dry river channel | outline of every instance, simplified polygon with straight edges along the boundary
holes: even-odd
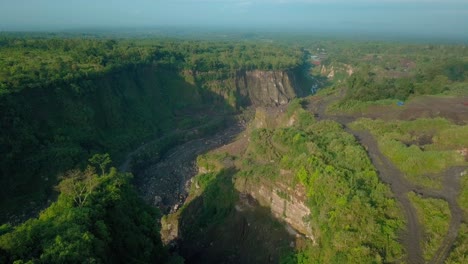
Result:
[[[196,160],[197,156],[224,145],[232,141],[245,127],[240,123],[234,123],[226,128],[211,135],[183,143],[172,148],[160,159],[156,162],[147,166],[141,170],[133,171],[135,178],[135,184],[139,193],[148,204],[158,207],[162,213],[166,214],[175,211],[185,202],[190,186],[190,181],[197,173]],[[133,157],[145,149],[145,146],[151,144],[151,142],[143,145],[128,155],[125,161],[120,168],[123,171],[130,171],[129,165]]]

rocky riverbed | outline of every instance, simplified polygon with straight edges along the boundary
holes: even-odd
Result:
[[[190,141],[174,147],[170,150],[158,161],[138,171],[134,171],[136,187],[144,200],[149,204],[156,206],[165,214],[175,211],[183,204],[187,196],[190,185],[190,179],[197,174],[196,161],[197,156],[215,148],[225,145],[234,139],[244,128],[243,122],[238,122],[232,124],[227,128],[212,135]]]

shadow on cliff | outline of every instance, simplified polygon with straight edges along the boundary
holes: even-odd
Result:
[[[292,71],[293,75],[294,73],[296,92],[299,97],[304,97],[309,95],[314,94],[319,90],[323,88],[328,87],[333,83],[327,77],[319,74],[311,75],[310,72],[311,68],[315,66],[308,62],[293,70]]]
[[[47,205],[47,200],[54,200],[55,193],[52,188],[57,182],[57,175],[69,169],[85,166],[89,157],[94,153],[109,153],[118,165],[128,152],[145,142],[161,138],[160,144],[154,148],[154,153],[160,153],[180,142],[217,131],[220,127],[213,120],[237,110],[228,105],[222,97],[199,87],[178,71],[150,65],[142,65],[123,68],[97,76],[65,82],[58,82],[42,87],[28,88],[16,93],[0,96],[0,149],[5,158],[0,159],[0,184],[4,187],[0,191],[0,224],[6,221],[17,223],[34,216]],[[189,130],[191,134],[182,133]]]
[[[198,197],[191,201],[184,207],[179,220],[179,253],[186,259],[186,263],[279,263],[280,257],[292,253],[295,237],[287,232],[284,226],[273,218],[268,208],[259,206],[252,198],[237,191],[234,187],[233,181],[237,170],[231,169],[224,169],[215,176],[205,187],[200,187],[204,190]]]

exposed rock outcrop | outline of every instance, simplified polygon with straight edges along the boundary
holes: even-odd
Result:
[[[320,69],[320,75],[325,76],[329,79],[334,79],[337,74],[346,74],[350,77],[354,72],[354,70],[352,66],[347,64],[335,64],[337,65],[332,65],[327,68],[327,66],[326,65],[322,65]]]
[[[249,71],[240,73],[237,78],[236,82],[238,91],[241,96],[247,96],[253,105],[261,105],[265,106],[276,105],[283,105],[288,103],[292,99],[298,96],[298,88],[293,75],[290,73],[282,71],[257,71]]]
[[[245,179],[239,179],[236,183],[236,187],[240,192],[252,196],[261,206],[269,207],[273,216],[280,220],[285,222],[298,232],[304,235],[315,243],[315,239],[312,230],[308,221],[306,220],[311,213],[306,204],[306,197],[304,188],[300,186],[293,189],[284,183],[278,182],[273,183],[263,180],[252,182]]]
[[[216,79],[203,84],[206,88],[215,93],[224,97],[225,101],[234,106],[244,106],[248,105],[261,106],[272,106],[285,105],[294,98],[305,95],[305,89],[306,85],[302,86],[299,80],[301,79],[298,74],[301,74],[300,70],[282,71],[270,71],[254,70],[252,71],[239,71],[224,79]]]

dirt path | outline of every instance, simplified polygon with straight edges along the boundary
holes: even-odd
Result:
[[[411,185],[405,180],[403,174],[379,151],[377,142],[368,131],[354,131],[349,129],[345,129],[356,137],[362,145],[366,147],[372,162],[376,168],[381,179],[384,183],[389,184],[396,200],[399,202],[403,210],[405,218],[407,219],[406,233],[401,238],[403,244],[408,255],[408,263],[424,263],[420,241],[422,241],[422,231],[420,226],[415,208],[409,200],[407,194],[411,189]]]
[[[424,260],[421,247],[421,242],[423,238],[422,229],[415,208],[409,200],[407,194],[412,191],[419,194],[425,198],[436,198],[445,200],[449,205],[451,215],[451,219],[448,231],[441,245],[429,263],[443,263],[450,253],[452,246],[456,240],[463,217],[462,210],[458,204],[457,199],[460,193],[460,174],[467,168],[463,167],[454,167],[449,169],[443,173],[444,179],[442,190],[438,190],[430,189],[415,185],[407,181],[404,177],[403,173],[390,162],[379,150],[377,141],[368,131],[353,131],[347,125],[358,118],[351,116],[334,116],[326,114],[326,108],[328,104],[338,99],[344,95],[344,93],[331,97],[327,101],[321,100],[314,105],[310,105],[309,110],[315,113],[318,120],[331,119],[343,125],[346,131],[355,136],[360,143],[365,146],[374,165],[378,171],[380,177],[383,182],[389,184],[396,199],[401,205],[407,221],[406,232],[401,238],[403,244],[408,255],[407,258],[408,263],[424,263]]]
[[[462,172],[467,168],[465,167],[454,167],[447,170],[444,174],[444,181],[443,190],[429,193],[422,192],[423,197],[428,196],[426,197],[436,198],[438,197],[447,201],[449,205],[449,207],[451,214],[451,219],[448,231],[442,243],[439,248],[436,252],[430,263],[444,263],[451,251],[451,249],[457,237],[463,218],[463,212],[457,201],[459,195],[461,190],[460,181],[460,176]]]
[[[183,143],[183,144],[176,146],[167,152],[160,160],[140,171],[134,171],[136,187],[142,197],[147,203],[159,207],[163,213],[168,213],[177,209],[184,202],[187,195],[190,184],[190,179],[197,174],[196,165],[196,160],[197,156],[211,149],[219,147],[233,140],[233,138],[243,130],[243,126],[237,123],[213,135]],[[132,157],[145,149],[146,143],[130,153],[120,167],[121,170],[128,171]]]

